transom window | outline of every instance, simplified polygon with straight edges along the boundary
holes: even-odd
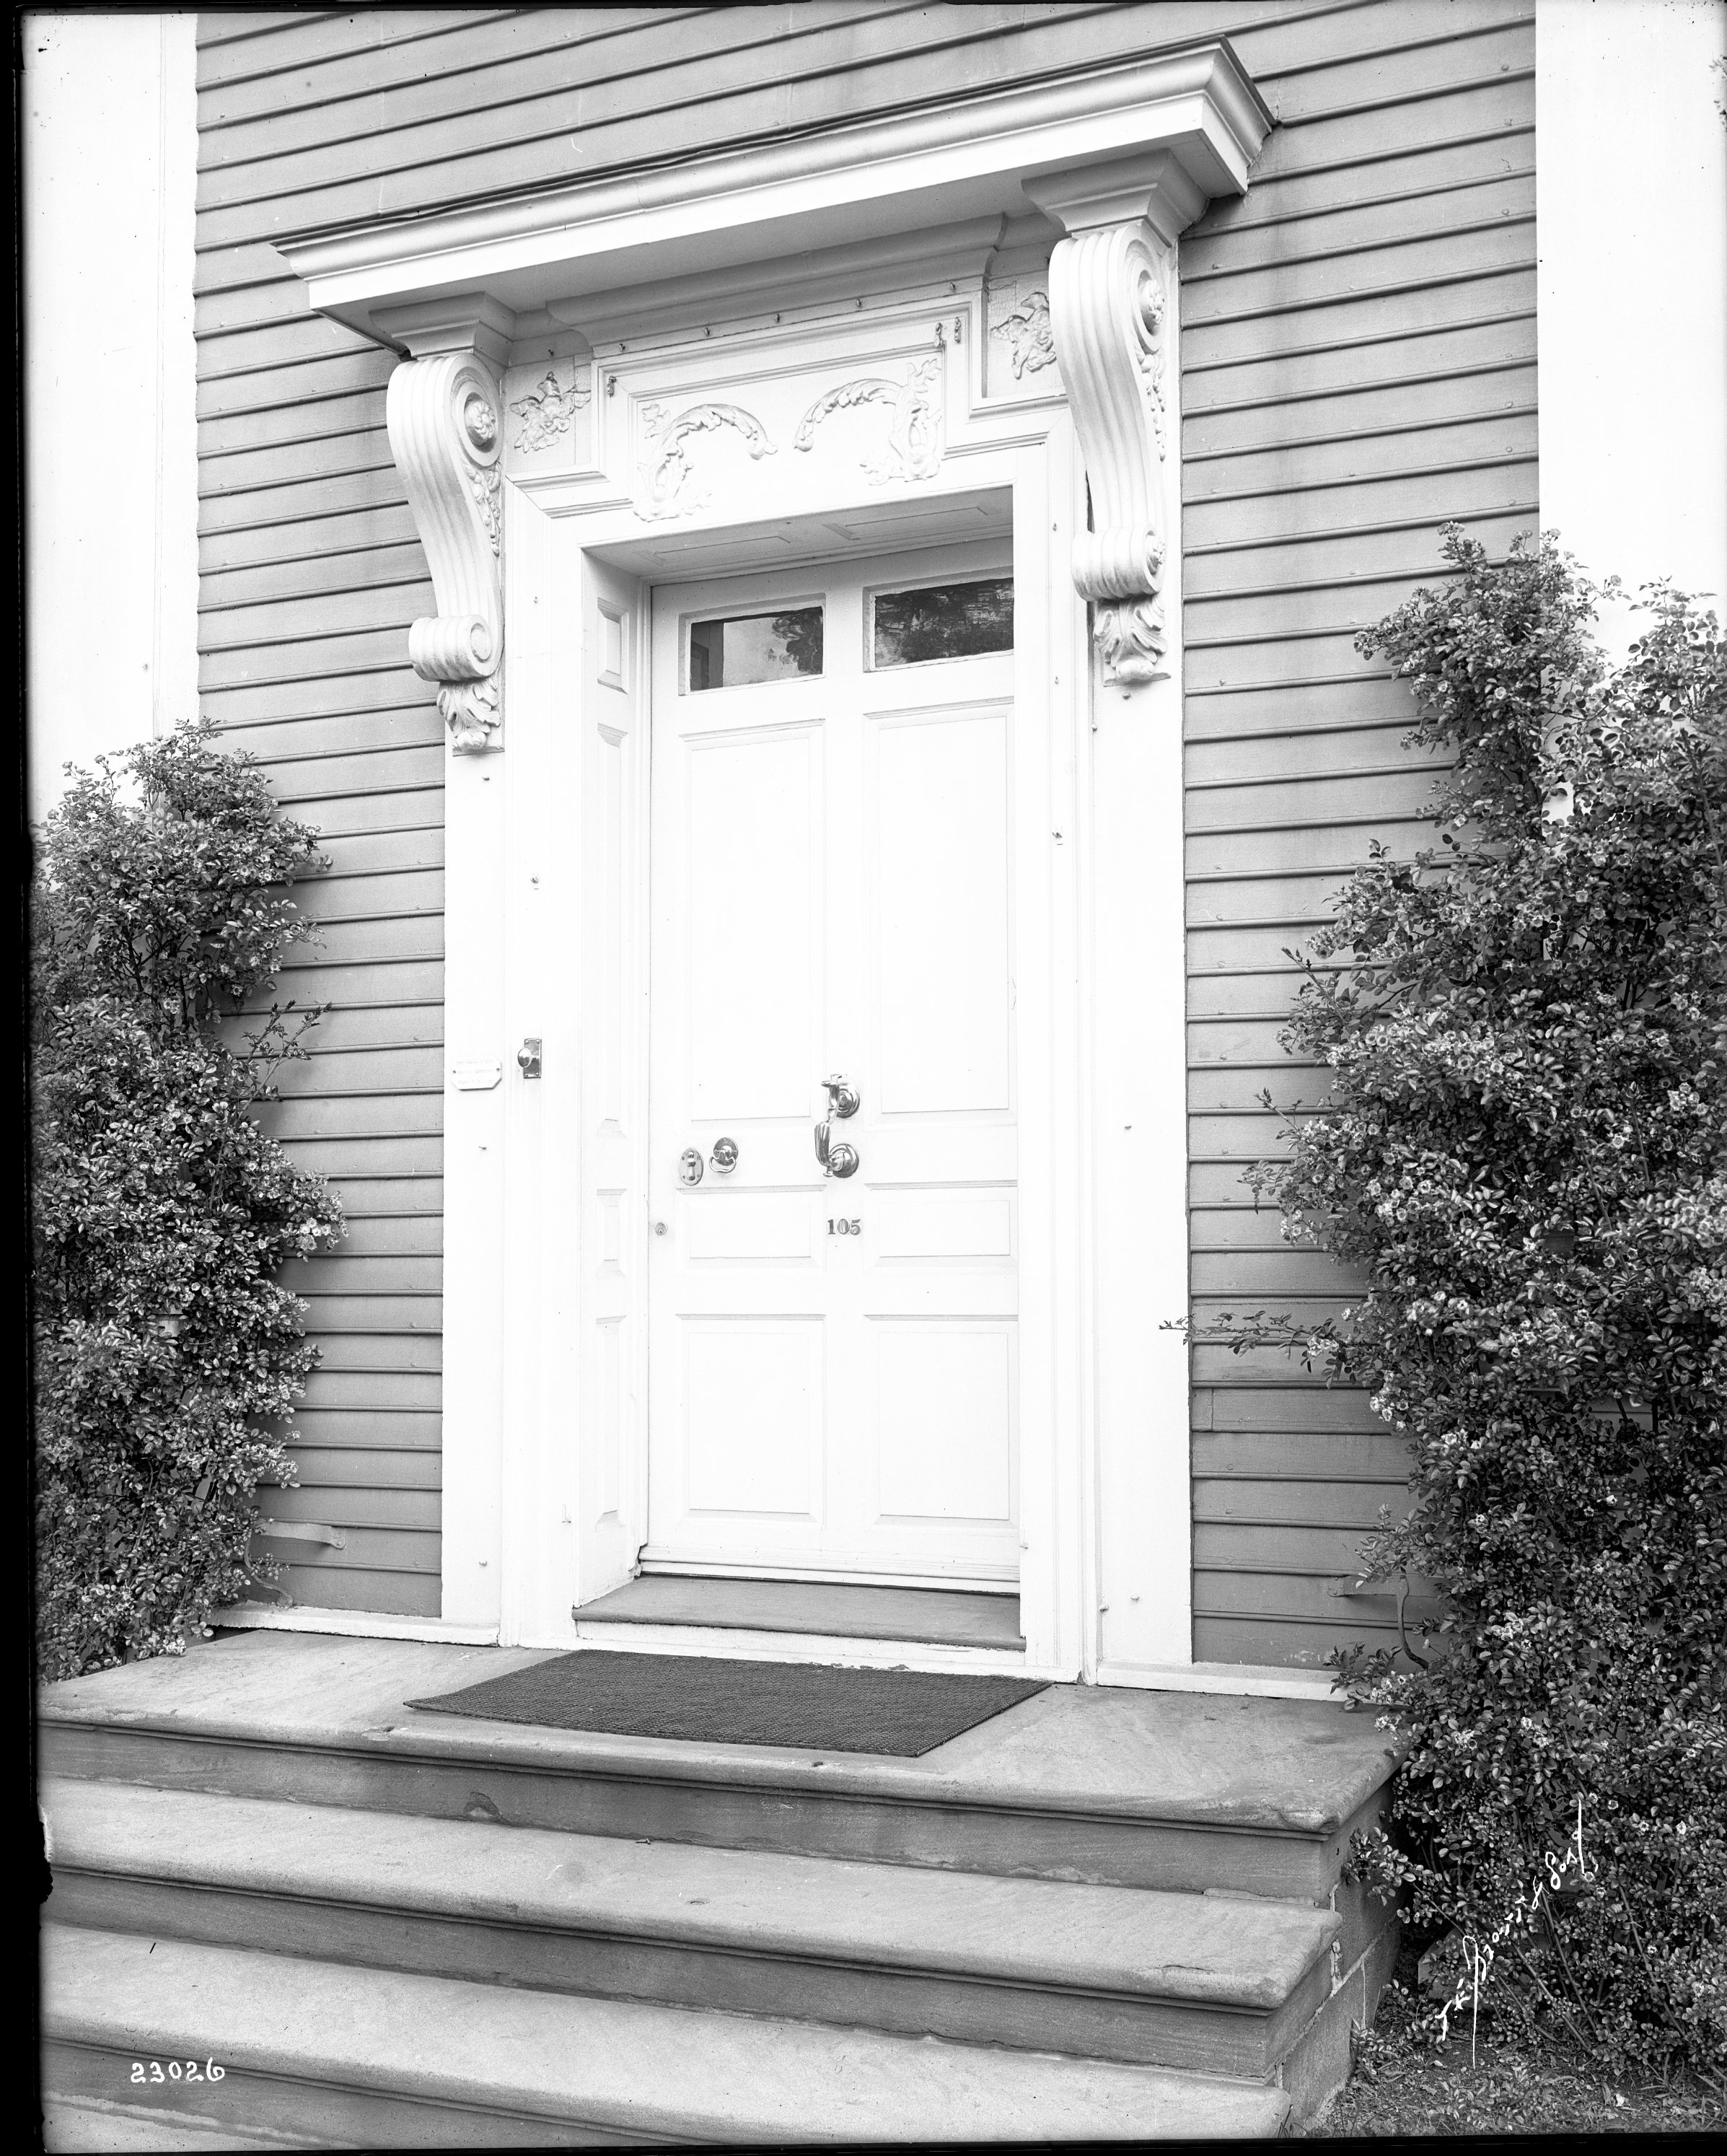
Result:
[[[872,668],[882,669],[1012,650],[1014,582],[1010,577],[955,582],[874,593],[869,599],[868,650]]]
[[[693,621],[689,626],[688,682],[691,693],[822,674],[823,668],[823,608],[818,605],[775,612]]]

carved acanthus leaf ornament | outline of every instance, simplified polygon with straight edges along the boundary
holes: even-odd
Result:
[[[689,490],[694,471],[691,444],[702,435],[725,429],[741,436],[753,461],[776,454],[775,446],[756,417],[736,404],[709,402],[688,408],[666,424],[662,407],[652,403],[641,408],[640,418],[652,457],[642,465],[644,494],[636,503],[637,514],[646,520],[661,520],[701,507],[708,496]]]
[[[414,621],[409,630],[408,656],[417,675],[438,685],[438,705],[454,749],[466,752],[493,747],[500,722],[502,483],[498,465],[500,429],[498,388],[483,362],[471,354],[440,354],[404,363],[391,377],[386,402],[388,436],[432,575],[438,613]]]
[[[941,358],[939,352],[913,361],[904,383],[885,377],[858,377],[848,381],[827,392],[807,410],[794,436],[793,449],[806,452],[812,449],[817,429],[835,413],[869,403],[888,407],[892,415],[884,450],[865,457],[862,466],[873,484],[884,484],[894,480],[915,480],[932,477],[940,470],[945,447]]]
[[[1095,606],[1094,634],[1108,681],[1128,684],[1146,683],[1167,673],[1161,579],[1166,559],[1165,499],[1166,331],[1169,310],[1167,275],[1161,244],[1147,223],[1134,223],[1084,230],[1059,242],[1050,264],[1050,300],[1057,350],[1090,485],[1094,527],[1074,542],[1073,572],[1076,589]]]

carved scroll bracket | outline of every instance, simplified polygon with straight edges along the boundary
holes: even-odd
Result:
[[[1171,310],[1176,239],[1204,206],[1205,197],[1170,153],[1161,150],[1106,167],[1027,182],[1027,191],[1067,232],[1050,259],[1049,300],[1055,349],[1083,453],[1091,495],[1094,528],[1074,540],[1073,572],[1076,589],[1094,606],[1094,633],[1108,682],[1128,685],[1150,682],[1169,673],[1162,580],[1171,534],[1166,466],[1174,433]]]
[[[1166,335],[1169,302],[1165,273],[1148,227],[1130,224],[1072,235],[1058,244],[1050,265],[1050,302],[1058,353],[1088,473],[1094,528],[1074,539],[1073,572],[1076,589],[1095,606],[1094,634],[1109,682],[1142,684],[1166,673],[1162,581],[1166,546],[1163,464],[1166,451]]]
[[[500,726],[503,624],[501,574],[502,482],[499,465],[501,397],[489,368],[471,352],[444,353],[409,361],[391,376],[387,398],[387,434],[432,574],[438,613],[411,624],[407,654],[417,675],[438,685],[438,705],[454,748],[464,752],[495,747]]]

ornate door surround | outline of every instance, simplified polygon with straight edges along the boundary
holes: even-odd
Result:
[[[643,1532],[645,1326],[633,1312],[649,1221],[638,1178],[645,1127],[647,634],[651,588],[699,576],[1011,531],[1017,593],[1019,1014],[1023,1077],[1022,1666],[1055,1676],[1175,1682],[1191,1660],[1186,1349],[1156,1323],[1186,1309],[1179,624],[1178,237],[1213,192],[1242,188],[1268,117],[1225,46],[1215,45],[799,145],[803,169],[776,182],[765,151],[672,179],[659,204],[544,198],[413,228],[316,236],[285,247],[320,307],[407,352],[388,393],[388,432],[431,567],[438,613],[413,624],[407,660],[437,690],[448,732],[444,1617],[525,1645],[571,1644],[571,1608],[626,1575]]]

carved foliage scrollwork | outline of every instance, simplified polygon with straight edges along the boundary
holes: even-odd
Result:
[[[941,465],[945,446],[941,359],[939,352],[914,361],[903,383],[885,377],[857,377],[823,394],[805,413],[793,439],[796,451],[812,450],[818,427],[835,413],[867,404],[884,405],[893,413],[884,451],[864,457],[864,470],[874,484],[933,477]]]
[[[432,575],[438,613],[414,622],[409,630],[408,656],[420,678],[438,684],[438,704],[454,747],[463,752],[492,747],[500,723],[502,482],[498,467],[500,431],[498,388],[483,362],[471,354],[441,354],[404,363],[391,377],[386,402],[388,436]]]
[[[691,446],[697,437],[721,429],[731,429],[741,436],[753,461],[776,454],[775,446],[755,416],[733,403],[708,403],[689,407],[666,424],[661,406],[651,403],[642,407],[640,417],[650,454],[642,463],[643,491],[635,507],[643,519],[662,520],[704,506],[707,495],[690,490],[694,470]]]
[[[1134,685],[1164,675],[1166,639],[1161,586],[1166,553],[1163,464],[1166,453],[1166,333],[1169,305],[1166,273],[1156,239],[1147,225],[1137,223],[1088,230],[1062,240],[1051,259],[1050,292],[1055,341],[1090,485],[1095,528],[1074,541],[1073,567],[1076,588],[1095,607],[1094,633],[1108,680]]]

